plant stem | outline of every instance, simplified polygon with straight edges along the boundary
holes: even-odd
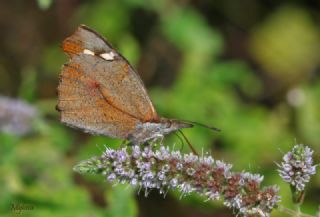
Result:
[[[291,186],[292,199],[293,203],[300,206],[303,203],[305,195],[305,191],[298,191],[295,186],[291,185],[290,188]]]
[[[318,217],[316,216],[315,216],[307,214],[301,213],[299,210],[299,213],[296,211],[285,207],[281,205],[278,205],[278,208],[277,208],[280,212],[288,214],[292,216],[307,217]],[[299,205],[299,209],[300,211],[300,207]]]
[[[320,205],[319,205],[316,216],[319,217],[320,217]]]
[[[296,203],[298,204],[295,204],[296,215],[294,216],[298,217],[301,217],[301,210],[300,203]]]

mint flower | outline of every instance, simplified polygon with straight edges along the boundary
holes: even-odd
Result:
[[[182,196],[187,195],[193,192],[203,196],[208,200],[222,200],[224,205],[232,209],[239,214],[245,216],[268,216],[279,200],[278,190],[278,186],[272,186],[261,188],[260,184],[264,178],[261,175],[244,172],[231,172],[231,165],[219,160],[215,160],[209,155],[199,157],[193,154],[182,154],[178,151],[171,151],[162,145],[157,151],[154,147],[149,146],[144,148],[137,146],[133,146],[117,150],[107,148],[101,157],[95,157],[85,161],[80,162],[73,170],[82,173],[102,174],[107,181],[117,183],[128,183],[143,189],[146,196],[153,189],[158,189],[160,193],[164,195],[171,189],[175,189],[181,192]]]
[[[14,99],[6,97],[0,95],[0,132],[3,132],[15,135],[21,136],[29,133],[32,129],[31,124],[33,120],[38,114],[36,108],[31,105],[24,102],[18,99]]]
[[[289,183],[292,187],[300,192],[304,191],[306,183],[310,182],[310,176],[316,173],[316,166],[318,165],[313,165],[313,158],[312,160],[313,151],[309,147],[302,144],[296,144],[290,152],[286,153],[283,158],[283,162],[280,165],[278,164],[279,169],[278,170],[279,174],[284,181]]]

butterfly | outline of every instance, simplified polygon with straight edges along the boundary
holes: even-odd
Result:
[[[84,25],[80,25],[74,33],[63,41],[62,46],[63,51],[69,56],[69,61],[63,65],[60,76],[60,81],[57,89],[58,93],[58,103],[56,108],[60,113],[60,120],[67,125],[72,127],[81,129],[88,133],[109,136],[107,137],[122,139],[130,141],[134,145],[144,144],[149,141],[154,141],[180,129],[193,127],[194,122],[190,122],[160,117],[157,113],[142,81],[128,61],[118,52],[117,52],[107,40],[95,31]]]

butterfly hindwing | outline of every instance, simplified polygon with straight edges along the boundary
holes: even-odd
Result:
[[[82,129],[89,133],[105,135],[115,138],[127,138],[130,133],[134,130],[136,125],[139,121],[131,116],[124,114],[107,103],[102,95],[95,85],[95,82],[84,74],[80,66],[71,63],[64,65],[60,77],[60,83],[58,87],[59,101],[57,107],[60,112],[60,120],[70,126]]]

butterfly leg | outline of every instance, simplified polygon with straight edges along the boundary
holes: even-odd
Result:
[[[133,144],[133,143],[127,140],[123,140],[120,145],[120,148],[124,148],[126,146],[132,146]]]
[[[164,137],[164,135],[160,134],[156,134],[155,136],[151,141],[151,145],[155,145],[157,141],[158,142],[161,144],[162,144]]]
[[[153,145],[152,144],[147,141],[142,144],[144,148],[145,147]]]
[[[160,144],[163,144],[164,136],[165,135],[160,134],[159,139]]]

